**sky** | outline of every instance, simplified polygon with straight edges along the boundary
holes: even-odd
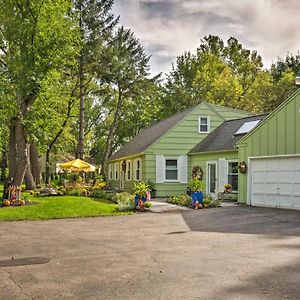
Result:
[[[165,0],[115,0],[113,11],[115,15],[120,15],[120,24],[127,28],[131,28],[145,49],[146,53],[151,56],[150,64],[152,74],[167,73],[171,70],[172,62],[176,63],[176,58],[186,51],[195,52],[203,37],[210,34],[219,36],[225,41],[232,36],[236,37],[246,49],[257,50],[262,57],[266,68],[279,57],[284,58],[288,53],[297,54],[300,49],[300,0],[294,0]]]

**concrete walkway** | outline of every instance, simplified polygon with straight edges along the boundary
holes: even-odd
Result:
[[[152,212],[159,213],[174,212],[178,212],[187,210],[191,210],[191,208],[186,207],[178,205],[170,204],[166,202],[166,198],[155,198],[151,200],[152,206],[151,204],[150,211]],[[222,201],[221,207],[232,207],[237,205],[237,203],[233,201],[224,201],[223,203]]]
[[[150,211],[156,213],[175,212],[183,211],[186,210],[190,210],[190,208],[178,205],[176,205],[170,204],[165,202],[165,199],[152,199],[151,202],[152,204],[150,208]]]

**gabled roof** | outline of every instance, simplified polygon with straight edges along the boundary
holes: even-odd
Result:
[[[141,153],[144,151],[152,144],[157,140],[165,133],[191,112],[199,105],[197,105],[190,108],[180,112],[147,128],[143,130],[138,134],[131,140],[123,146],[115,153],[110,156],[108,160],[113,160],[132,155]]]
[[[176,125],[187,116],[194,110],[198,108],[201,104],[205,103],[212,110],[224,120],[223,116],[217,110],[229,110],[241,113],[241,112],[251,114],[251,113],[244,111],[212,104],[204,101],[192,107],[173,115],[168,118],[157,123],[143,130],[131,140],[120,148],[120,149],[109,157],[108,161],[119,159],[125,157],[136,155],[142,153],[163,135],[172,128]]]
[[[236,131],[244,124],[248,122],[265,119],[269,114],[260,115],[231,120],[225,121],[198,144],[188,153],[190,154],[204,152],[217,151],[232,150],[235,148],[235,144],[246,134],[235,135]]]
[[[289,96],[287,97],[285,101],[284,101],[271,112],[263,121],[250,132],[246,134],[239,140],[238,144],[242,144],[247,138],[248,136],[257,130],[267,122],[272,116],[276,114],[282,109],[291,101],[300,94],[300,88],[297,87],[293,93]]]

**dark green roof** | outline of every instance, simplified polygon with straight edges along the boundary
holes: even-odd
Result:
[[[269,114],[264,114],[260,115],[231,120],[226,121],[224,122],[212,132],[204,139],[192,149],[189,153],[190,154],[202,152],[220,151],[227,150],[233,150],[236,144],[245,134],[234,135],[235,133],[244,123],[248,122],[265,119]]]

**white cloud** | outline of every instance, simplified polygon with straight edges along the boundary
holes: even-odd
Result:
[[[145,48],[148,54],[152,55],[151,66],[153,73],[161,72],[168,72],[171,68],[171,62],[175,62],[176,57],[187,51],[195,52],[200,43],[200,39],[209,34],[215,34],[225,40],[232,36],[236,36],[245,47],[259,52],[267,66],[279,56],[284,57],[288,52],[296,54],[300,47],[300,26],[298,21],[300,13],[300,1],[292,0],[283,1],[279,0],[226,0],[189,0],[185,1],[175,0],[116,0],[115,13],[121,16],[120,23],[133,30]]]

